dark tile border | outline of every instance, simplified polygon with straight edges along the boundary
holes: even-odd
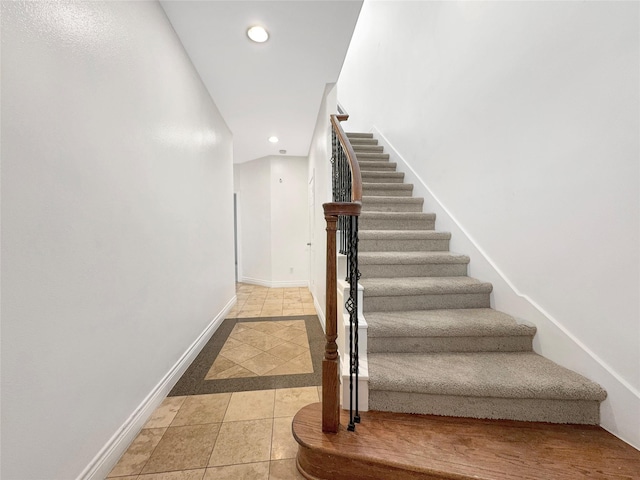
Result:
[[[245,391],[300,387],[321,385],[321,366],[325,340],[323,331],[317,316],[313,315],[225,319],[167,396],[176,396]],[[206,375],[237,322],[276,321],[290,321],[292,320],[304,320],[308,337],[314,373],[304,374],[264,376],[211,380],[205,380]]]

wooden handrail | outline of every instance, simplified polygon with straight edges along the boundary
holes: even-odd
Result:
[[[340,410],[339,389],[340,391],[338,349],[337,342],[337,297],[336,236],[338,217],[357,217],[361,214],[362,202],[362,183],[360,170],[355,153],[348,138],[341,127],[340,122],[348,119],[348,115],[341,115],[331,115],[331,123],[341,146],[346,155],[351,173],[351,202],[331,202],[323,204],[324,213],[327,224],[326,289],[326,343],[323,361],[322,389],[322,431],[329,433],[337,433],[339,428]]]
[[[360,168],[353,148],[341,126],[341,121],[346,121],[350,116],[346,114],[338,115],[331,115],[331,122],[337,134],[339,140],[347,155],[352,175],[351,198],[352,202],[362,202],[362,182]]]

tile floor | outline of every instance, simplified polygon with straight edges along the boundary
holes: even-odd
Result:
[[[206,376],[205,380],[259,376],[283,375],[313,373],[313,368],[306,328],[304,320],[272,320],[240,323],[236,324]]]
[[[296,412],[305,405],[319,401],[321,386],[304,387],[166,397],[107,477],[116,480],[296,480],[304,478],[297,472],[295,464],[297,445],[291,433],[291,422]],[[207,375],[214,377],[232,369],[237,373],[241,367],[256,376],[293,374],[296,368],[308,370],[309,343],[306,339],[305,323],[301,320],[266,319],[262,321],[237,323]],[[238,303],[229,317],[233,318],[286,316],[316,314],[308,289],[273,289],[243,284],[238,284]],[[263,359],[264,354],[277,358],[277,365],[272,365]],[[273,349],[280,346],[279,357]],[[246,363],[258,356],[260,361]],[[258,352],[251,351],[245,347],[255,348]]]
[[[269,288],[261,286],[239,283],[237,287],[237,303],[226,317],[231,318],[243,318],[300,315],[315,315],[316,312],[311,294],[307,287],[281,288]]]

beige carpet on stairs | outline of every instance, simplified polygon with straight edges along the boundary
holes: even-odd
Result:
[[[435,231],[435,214],[423,212],[424,199],[413,197],[413,185],[404,183],[404,177],[371,133],[348,133],[361,167],[363,182],[363,211],[360,222],[361,282],[364,288],[364,311],[368,326],[369,406],[371,410],[561,423],[598,424],[600,403],[607,394],[599,385],[536,354],[531,350],[535,327],[519,324],[512,316],[490,309],[491,284],[467,276],[468,256],[449,252],[450,233]]]

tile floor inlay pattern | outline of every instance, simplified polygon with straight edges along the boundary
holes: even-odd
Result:
[[[108,475],[111,480],[303,480],[296,467],[297,444],[292,436],[291,425],[293,417],[300,408],[321,398],[321,361],[324,350],[324,335],[315,312],[311,295],[306,288],[272,289],[237,283],[238,302],[167,397],[152,414],[140,432]]]
[[[206,380],[247,377],[269,375],[286,375],[312,373],[313,368],[305,322],[301,320],[283,320],[279,321],[262,321],[237,323],[205,377]]]

